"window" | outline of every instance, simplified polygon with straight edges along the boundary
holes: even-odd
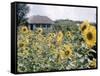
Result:
[[[46,25],[42,25],[43,28],[46,28]]]
[[[33,24],[30,24],[30,29],[33,30]]]
[[[47,28],[50,28],[50,25],[47,25]]]
[[[39,26],[40,28],[40,24],[36,24],[37,29]]]

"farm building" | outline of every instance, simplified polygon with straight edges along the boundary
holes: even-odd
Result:
[[[36,29],[34,28],[39,28],[40,27],[46,29],[52,28],[52,24],[54,23],[51,19],[46,16],[34,15],[36,16],[33,16],[29,17],[28,22],[28,27],[32,30]]]

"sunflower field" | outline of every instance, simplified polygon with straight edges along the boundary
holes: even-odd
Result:
[[[83,23],[78,26],[77,30],[73,29],[72,31],[73,26],[67,27],[71,30],[62,31],[62,30],[53,31],[46,33],[45,33],[44,29],[40,28],[34,29],[36,30],[31,30],[24,25],[18,27],[17,34],[17,71],[20,72],[33,72],[50,71],[69,70],[76,69],[80,69],[95,68],[97,67],[96,62],[97,61],[96,58],[89,52],[92,52],[96,54],[96,50],[92,48],[95,46],[96,46],[96,27],[91,24],[87,21],[84,21]],[[89,56],[92,56],[92,59],[89,58]]]

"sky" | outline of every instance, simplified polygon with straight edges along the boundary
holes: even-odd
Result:
[[[38,5],[28,4],[30,10],[28,14],[27,13],[27,17],[29,17],[35,15],[47,16],[51,19],[53,20],[64,19],[68,19],[72,20],[81,21],[88,20],[90,22],[96,22],[96,8],[92,8],[80,7],[72,7],[58,6],[43,5]]]

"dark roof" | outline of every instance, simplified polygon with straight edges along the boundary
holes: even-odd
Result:
[[[53,21],[49,18],[46,16],[34,15],[36,16],[32,16],[30,18],[29,16],[28,23],[32,24],[30,23],[34,23],[39,24],[37,23],[46,24],[53,24]]]

